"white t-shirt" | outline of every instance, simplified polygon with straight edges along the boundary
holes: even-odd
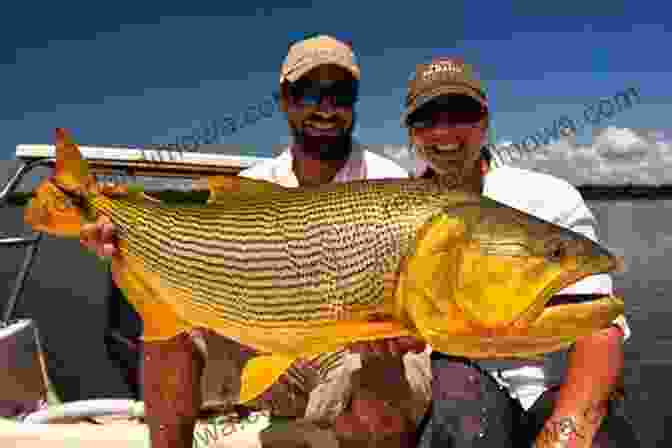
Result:
[[[340,183],[357,180],[392,178],[408,178],[408,172],[390,159],[366,150],[365,146],[354,142],[351,154],[345,165],[336,175],[333,182]],[[289,146],[282,154],[274,158],[257,164],[239,173],[240,176],[256,179],[267,180],[288,187],[299,187],[298,181],[292,169],[293,155]]]

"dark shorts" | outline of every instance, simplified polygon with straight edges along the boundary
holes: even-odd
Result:
[[[525,447],[530,448],[552,411],[557,388],[548,389],[527,411],[488,373],[469,360],[432,353],[432,388],[433,404],[421,422],[418,433],[418,448]],[[593,448],[622,447],[632,448],[640,446],[633,428],[619,406],[612,406],[593,442]]]
[[[141,340],[134,338],[118,337],[119,333],[116,331],[110,331],[105,337],[105,344],[108,357],[116,367],[120,370],[124,383],[128,386],[132,399],[137,400],[141,399],[140,372],[140,364],[141,352],[140,354]]]
[[[138,314],[128,302],[120,289],[116,287],[112,279],[111,273],[108,273],[108,294],[106,298],[107,312],[107,322],[104,341],[108,357],[120,371],[133,399],[140,399],[141,392],[139,371],[140,367],[141,349],[142,320]]]

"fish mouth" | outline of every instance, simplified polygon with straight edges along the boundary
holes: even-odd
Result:
[[[556,294],[564,289],[584,279],[595,275],[604,274],[612,272],[621,272],[624,268],[624,261],[619,257],[611,257],[608,264],[604,263],[598,268],[585,271],[575,271],[562,274],[543,289],[540,295],[543,299],[534,303],[511,323],[511,326],[519,328],[527,328],[548,309],[558,306],[587,303],[599,300],[609,296],[609,294]]]
[[[544,308],[547,309],[559,306],[576,304],[593,302],[602,299],[609,297],[609,294],[561,294],[559,295],[555,295],[546,303]]]
[[[553,299],[557,293],[570,286],[584,279],[593,275],[601,274],[603,272],[569,272],[560,276],[556,279],[541,292],[543,299],[534,303],[513,321],[510,325],[514,327],[522,328],[526,328],[539,317],[543,313],[545,309],[553,306]]]
[[[525,359],[565,349],[581,337],[609,326],[617,316],[623,313],[623,301],[610,294],[556,294],[564,289],[590,276],[611,272],[621,264],[616,256],[582,265],[576,269],[561,273],[546,286],[542,290],[532,304],[512,321],[491,326],[486,326],[469,319],[461,325],[455,326],[455,332],[440,326],[430,326],[422,331],[428,342],[435,350],[454,355],[477,359]]]
[[[600,329],[609,327],[618,316],[623,314],[623,300],[612,295],[567,295],[554,297],[548,302],[539,317],[528,326],[509,326],[487,331],[471,327],[471,331],[454,334],[442,334],[438,331],[430,331],[427,335],[428,342],[435,350],[456,356],[461,356],[473,359],[531,359],[549,353],[566,349],[580,337],[588,335]]]

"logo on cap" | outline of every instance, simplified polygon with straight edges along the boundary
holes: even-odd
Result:
[[[422,73],[423,78],[427,78],[432,76],[438,73],[447,72],[453,74],[461,73],[464,72],[464,65],[462,64],[456,63],[452,60],[445,60],[443,61],[438,61],[430,64],[429,68]]]

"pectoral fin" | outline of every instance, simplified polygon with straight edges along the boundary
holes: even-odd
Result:
[[[241,386],[239,402],[244,403],[248,402],[256,398],[264,392],[279,379],[279,378],[294,362],[296,358],[280,355],[262,355],[248,361],[243,370],[241,377]]]

